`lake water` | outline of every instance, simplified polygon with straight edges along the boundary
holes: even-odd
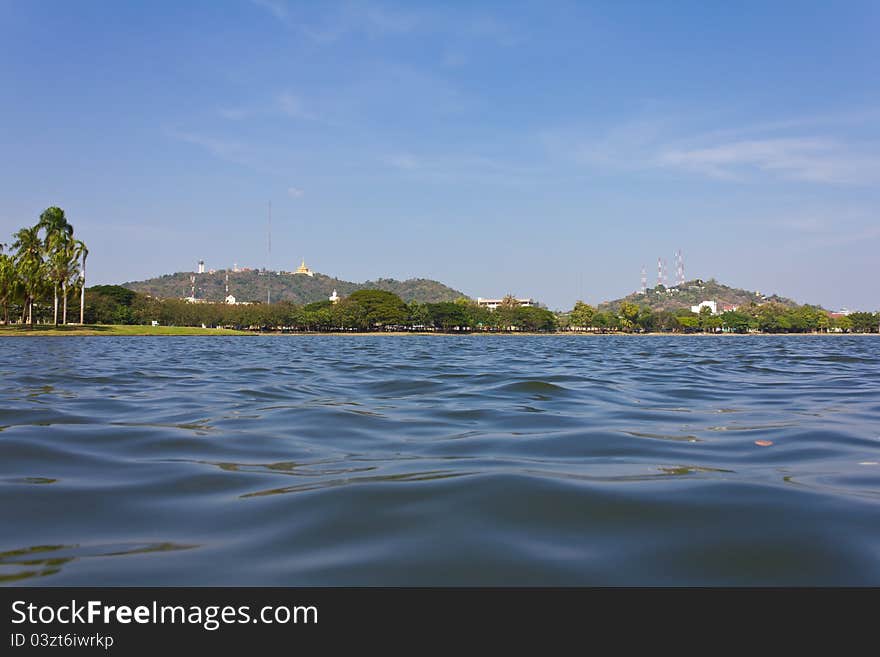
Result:
[[[33,585],[688,585],[816,584],[880,584],[880,337],[344,336],[324,336],[3,338],[0,348],[0,582]]]

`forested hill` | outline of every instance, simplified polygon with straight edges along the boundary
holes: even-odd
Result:
[[[649,288],[645,294],[639,292],[633,293],[623,298],[600,304],[599,309],[617,311],[622,303],[633,303],[640,306],[647,306],[656,312],[661,310],[674,311],[681,308],[689,308],[704,301],[715,301],[719,304],[738,306],[745,306],[751,303],[759,304],[773,302],[789,307],[795,307],[799,305],[793,300],[773,294],[765,294],[759,291],[751,291],[727,286],[712,279],[706,281],[695,279],[677,287],[666,288],[661,285],[654,288]]]
[[[400,281],[393,279],[381,279],[359,283],[347,281],[317,273],[312,277],[287,273],[250,271],[238,272],[229,271],[229,291],[239,301],[265,301],[267,297],[267,286],[271,287],[271,301],[289,301],[300,304],[326,300],[335,289],[340,296],[347,296],[360,289],[380,289],[395,293],[407,302],[415,300],[430,303],[455,300],[466,295],[439,282],[427,279],[416,278]],[[180,272],[142,281],[125,282],[122,286],[135,291],[162,298],[179,298],[191,296],[191,272]],[[225,297],[225,281],[226,271],[220,270],[213,273],[196,274],[196,297],[212,301],[222,301]]]

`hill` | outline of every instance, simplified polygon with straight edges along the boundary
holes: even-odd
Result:
[[[672,311],[697,305],[703,301],[716,301],[719,305],[736,306],[743,306],[753,303],[775,302],[787,307],[799,307],[798,303],[790,299],[776,295],[765,295],[758,291],[751,291],[731,287],[720,283],[713,279],[706,281],[695,279],[677,287],[666,288],[661,285],[648,289],[645,294],[636,292],[620,299],[605,302],[599,305],[599,310],[617,311],[622,303],[626,302],[649,307],[655,312],[663,310]]]
[[[455,300],[466,295],[439,282],[427,279],[415,278],[402,281],[384,278],[360,283],[351,282],[317,273],[313,277],[286,273],[251,270],[237,272],[229,271],[229,291],[239,301],[266,301],[267,287],[271,286],[271,301],[289,301],[300,304],[326,300],[335,289],[340,296],[347,296],[360,289],[379,289],[392,292],[408,302],[415,300],[427,303]],[[191,296],[191,276],[196,276],[196,296],[211,301],[222,301],[225,297],[225,270],[217,270],[212,273],[196,274],[192,272],[179,272],[141,281],[126,282],[121,285],[134,291],[161,298],[181,298]]]

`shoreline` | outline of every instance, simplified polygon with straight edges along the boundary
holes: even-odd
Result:
[[[612,337],[616,336],[635,337],[777,337],[870,336],[876,333],[728,333],[702,333],[656,332],[641,333],[572,331],[540,332],[461,332],[457,333],[404,331],[351,332],[336,331],[332,332],[300,331],[283,332],[277,331],[263,332],[216,328],[163,326],[156,327],[139,325],[89,325],[82,327],[76,325],[58,326],[39,326],[32,329],[16,325],[6,326],[0,325],[0,337],[163,337],[186,336],[328,336],[351,337],[380,336],[489,337],[520,337],[533,336],[554,337],[567,336],[590,337]]]

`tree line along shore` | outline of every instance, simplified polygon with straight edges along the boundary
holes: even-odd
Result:
[[[19,229],[10,245],[0,245],[0,302],[3,324],[0,334],[47,333],[46,329],[78,322],[83,333],[106,334],[113,325],[115,334],[133,334],[139,330],[117,328],[141,326],[145,334],[180,334],[176,329],[190,328],[192,332],[346,332],[539,333],[566,332],[625,333],[877,333],[880,313],[858,312],[838,317],[819,307],[807,305],[793,307],[774,302],[752,303],[715,315],[707,308],[696,314],[688,308],[658,310],[626,301],[613,310],[600,310],[579,300],[570,311],[556,312],[537,306],[521,306],[514,296],[508,296],[492,311],[467,298],[436,303],[408,302],[388,290],[361,289],[340,300],[300,304],[288,302],[239,304],[192,303],[182,299],[159,298],[114,285],[85,287],[86,244],[74,237],[74,230],[60,207],[46,208],[32,227]]]
[[[577,302],[571,311],[558,313],[540,307],[522,307],[511,297],[494,310],[489,310],[468,299],[436,303],[404,302],[398,295],[382,290],[360,290],[334,304],[328,301],[300,305],[288,302],[229,305],[221,303],[193,303],[177,299],[161,299],[141,294],[120,286],[95,286],[87,290],[85,309],[86,330],[96,334],[113,331],[117,334],[181,334],[178,330],[194,333],[279,332],[361,333],[382,332],[481,333],[556,333],[645,334],[649,333],[682,334],[877,333],[878,313],[854,313],[845,317],[833,317],[824,310],[811,306],[789,307],[773,303],[756,304],[714,316],[706,309],[699,314],[687,310],[655,312],[637,305],[624,303],[615,311],[600,311],[582,302]],[[53,328],[47,307],[47,323],[34,325],[34,332]],[[23,327],[14,324],[6,328],[23,332]]]

